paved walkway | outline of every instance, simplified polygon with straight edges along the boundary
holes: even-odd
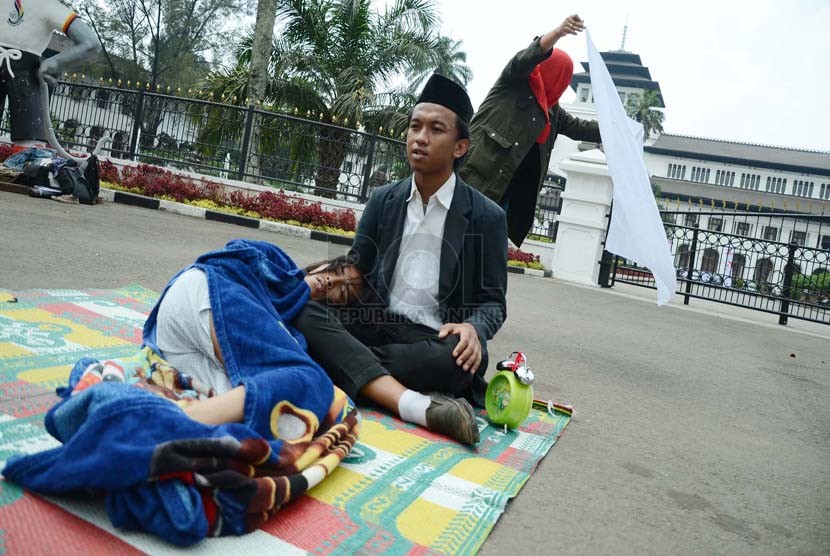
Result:
[[[608,555],[726,554],[830,554],[830,331],[825,327],[795,321],[783,328],[774,317],[694,300],[690,309],[674,305],[657,309],[653,291],[624,286],[608,290],[572,286],[555,280],[510,274],[508,322],[491,346],[495,358],[518,348],[527,352],[537,377],[536,395],[574,404],[576,418],[517,499],[513,501],[482,550],[481,555],[528,554]],[[0,289],[114,287],[135,282],[158,291],[172,274],[196,256],[237,236],[276,241],[302,264],[343,251],[324,244],[136,208],[108,204],[96,207],[70,206],[0,192]]]

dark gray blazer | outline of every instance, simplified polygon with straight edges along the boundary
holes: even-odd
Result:
[[[502,325],[506,317],[507,257],[507,225],[504,211],[493,202],[458,178],[445,226],[443,247],[440,257],[439,296],[440,318],[444,324],[467,322],[475,327],[482,342],[491,339]],[[358,257],[358,266],[384,306],[388,306],[393,276],[406,217],[407,201],[412,183],[411,177],[377,188],[371,196],[358,225],[351,252]]]

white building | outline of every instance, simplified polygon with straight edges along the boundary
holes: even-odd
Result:
[[[693,213],[686,215],[667,215],[666,219],[679,225],[750,238],[744,241],[733,237],[719,245],[699,245],[695,261],[690,260],[689,234],[678,233],[671,239],[676,265],[679,269],[692,267],[704,276],[719,274],[731,276],[735,281],[774,282],[782,275],[786,259],[771,253],[774,249],[766,242],[793,243],[811,252],[800,271],[809,274],[826,269],[828,254],[818,252],[830,250],[830,152],[813,151],[668,134],[647,138],[644,148],[644,158],[653,184],[660,188],[662,195],[658,202],[661,208]],[[643,66],[639,55],[621,50],[601,53],[624,106],[631,96],[651,90],[657,91],[661,109],[665,107],[658,82],[653,80],[647,67]],[[583,62],[583,72],[574,75],[571,84],[576,96],[575,102],[561,106],[572,115],[585,119],[597,119],[587,63]],[[560,135],[552,156],[550,170],[555,174],[568,176],[559,166],[561,161],[580,149],[579,143]]]
[[[631,97],[652,90],[657,92],[660,108],[665,108],[659,82],[652,80],[649,69],[643,65],[639,55],[623,50],[600,52],[620,96],[624,107]],[[597,120],[597,112],[593,101],[588,62],[582,62],[583,72],[575,73],[571,82],[571,88],[577,93],[574,103],[562,103],[561,105],[570,115],[589,120]],[[558,167],[561,161],[580,149],[578,142],[561,135],[557,138],[551,158],[551,171],[561,175],[567,175]]]

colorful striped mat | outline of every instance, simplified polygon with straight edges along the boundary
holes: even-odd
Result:
[[[558,407],[552,412],[538,405],[520,430],[505,432],[489,425],[481,414],[482,442],[474,451],[379,412],[364,409],[360,443],[332,476],[302,499],[281,511],[259,531],[245,536],[210,539],[194,547],[202,554],[387,554],[473,554],[481,547],[510,499],[514,498],[570,420],[569,410]],[[158,294],[134,284],[117,290],[38,290],[19,292],[0,291],[0,467],[11,455],[35,452],[57,445],[42,427],[42,414],[55,402],[54,388],[64,383],[70,364],[86,354],[105,359],[133,354],[141,338],[141,327]],[[25,492],[13,484],[0,480],[0,554],[170,554],[183,552],[147,534],[123,533],[110,526],[101,501],[78,498],[45,499]]]

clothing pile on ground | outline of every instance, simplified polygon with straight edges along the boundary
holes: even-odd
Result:
[[[7,158],[0,167],[0,180],[25,185],[31,187],[30,195],[34,197],[50,198],[67,203],[95,204],[98,198],[99,188],[99,165],[97,157],[93,155],[79,163],[73,159],[68,160],[57,156],[54,150],[33,147],[16,153]]]
[[[103,495],[111,524],[122,529],[151,532],[176,545],[189,546],[211,536],[243,534],[257,529],[277,511],[331,474],[357,441],[359,414],[353,402],[330,382],[309,380],[304,368],[277,366],[275,370],[246,377],[245,421],[217,426],[205,425],[189,418],[182,408],[213,394],[202,384],[174,368],[147,346],[136,357],[104,361],[84,357],[73,366],[68,386],[57,390],[63,399],[46,414],[45,425],[50,434],[63,443],[60,447],[35,454],[11,459],[2,471],[5,479],[44,495],[91,492]],[[304,428],[302,434],[280,439],[280,430]]]

